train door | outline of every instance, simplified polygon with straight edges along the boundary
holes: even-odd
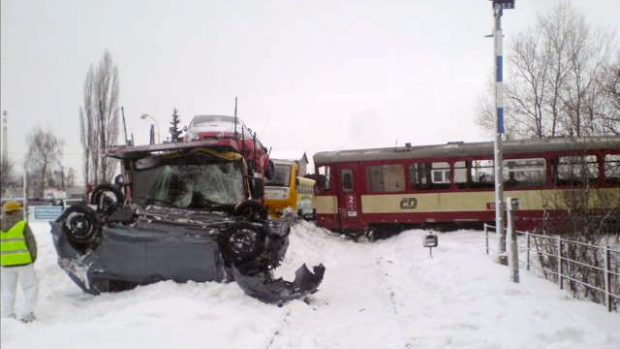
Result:
[[[343,230],[351,229],[352,230],[358,230],[364,227],[360,227],[361,216],[359,196],[356,192],[356,181],[354,167],[350,165],[348,166],[341,166],[339,169],[339,176],[336,190],[338,198],[338,209],[340,225]]]

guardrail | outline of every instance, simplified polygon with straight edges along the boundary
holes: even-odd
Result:
[[[559,236],[544,235],[525,232],[517,232],[519,248],[519,264],[525,265],[526,270],[537,269],[547,279],[551,279],[559,284],[560,289],[564,289],[565,281],[569,282],[574,297],[578,298],[579,293],[583,293],[584,297],[605,304],[609,312],[620,309],[620,245],[595,245],[573,240],[563,239]],[[484,224],[486,254],[497,253],[489,246],[490,230],[494,230],[495,226]],[[534,253],[536,259],[531,258]],[[605,299],[601,302],[601,298]]]

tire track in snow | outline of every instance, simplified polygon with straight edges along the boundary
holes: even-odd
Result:
[[[317,295],[310,297],[313,301],[309,304],[293,301],[284,305],[289,313],[265,343],[267,349],[275,349],[295,347],[316,349],[353,347],[368,348],[393,348],[404,349],[413,348],[408,331],[410,327],[402,324],[407,311],[403,311],[403,291],[395,284],[398,280],[390,281],[397,273],[399,265],[389,261],[394,259],[394,243],[355,243],[329,235],[329,244],[317,239],[317,234],[323,234],[319,231],[312,231],[312,234],[301,233],[294,237],[290,256],[294,257],[298,251],[305,251],[303,258],[314,254],[319,255],[327,267],[326,278]],[[334,321],[335,316],[347,321]],[[301,262],[297,260],[292,264],[297,265]],[[356,333],[355,337],[345,334]]]
[[[275,342],[289,322],[289,318],[291,314],[291,309],[288,309],[281,321],[280,325],[277,327],[270,339],[265,349],[271,349]]]
[[[413,344],[408,339],[407,330],[403,328],[403,317],[400,310],[404,304],[402,297],[397,292],[394,287],[390,271],[391,267],[395,263],[393,258],[385,258],[386,252],[383,246],[376,246],[372,254],[372,259],[376,268],[375,273],[380,281],[376,283],[382,289],[376,294],[385,294],[389,305],[388,309],[390,314],[387,317],[392,319],[393,324],[393,328],[397,330],[397,335],[401,344],[398,347],[408,349],[413,348]],[[394,250],[391,250],[386,253],[393,254]]]

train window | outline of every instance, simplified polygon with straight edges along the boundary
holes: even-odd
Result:
[[[557,184],[562,185],[578,184],[594,180],[598,178],[598,165],[596,155],[588,155],[586,156],[571,156],[559,157],[555,163],[555,169],[554,173]]]
[[[468,183],[469,173],[468,169],[471,165],[471,161],[458,161],[454,163],[454,181],[458,188],[468,188]]]
[[[430,174],[431,168],[430,163],[414,163],[410,168],[410,177],[411,175],[410,182],[412,187],[418,189],[427,189],[431,187]]]
[[[353,189],[353,175],[352,170],[349,169],[345,169],[341,171],[342,189],[343,191],[348,192],[352,191]]]
[[[331,189],[331,180],[330,167],[328,166],[321,166],[317,167],[318,175],[317,181],[318,185],[319,190],[328,191]]]
[[[494,169],[493,160],[472,160],[471,163],[469,180],[472,188],[481,188],[494,187]]]
[[[470,188],[474,189],[479,188],[489,188],[494,186],[494,175],[493,160],[472,160],[470,161],[456,161],[454,164],[454,182],[458,188],[465,189]]]
[[[531,158],[529,159],[512,159],[504,161],[504,172],[503,176],[507,187],[523,187],[544,185],[546,182],[546,161],[542,158]]]
[[[609,154],[605,156],[604,164],[606,181],[609,183],[620,183],[620,154]]]
[[[405,190],[405,184],[404,167],[400,164],[393,164],[391,165],[385,165],[369,166],[367,171],[369,190],[371,192],[397,192]]]
[[[410,186],[416,189],[445,189],[450,187],[450,167],[448,162],[434,162],[432,163],[415,163],[410,166]]]
[[[445,162],[434,162],[432,165],[432,172],[433,176],[432,181],[435,186],[444,188],[449,187],[450,181],[450,167],[449,163]]]

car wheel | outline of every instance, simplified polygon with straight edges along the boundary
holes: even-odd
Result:
[[[101,232],[101,227],[95,211],[86,205],[76,205],[68,207],[63,214],[62,225],[62,230],[65,235],[72,246],[83,252],[86,248],[91,247]]]
[[[265,221],[268,217],[268,212],[266,208],[258,202],[249,200],[239,203],[235,208],[235,214],[246,218],[253,221]]]
[[[259,229],[250,224],[235,224],[230,227],[221,235],[219,239],[222,253],[226,261],[237,265],[246,263],[254,260],[262,254],[265,248],[265,239],[266,235],[263,230]]]
[[[108,214],[112,213],[116,207],[121,206],[124,202],[124,195],[118,186],[110,184],[101,184],[96,186],[91,194],[90,203],[97,206],[97,211],[102,212]]]

